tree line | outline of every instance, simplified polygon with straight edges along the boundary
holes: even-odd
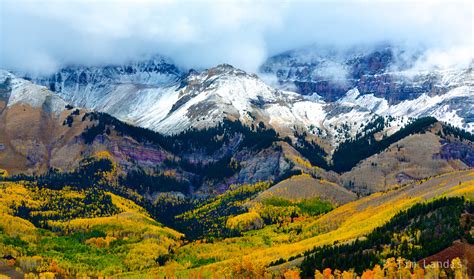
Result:
[[[474,203],[463,198],[453,197],[455,198],[441,198],[428,203],[419,203],[408,209],[397,214],[387,223],[364,237],[345,244],[336,243],[320,247],[316,247],[304,253],[304,259],[301,265],[301,273],[303,277],[309,277],[314,275],[315,270],[323,270],[327,268],[343,270],[354,269],[358,274],[377,264],[382,264],[383,259],[392,257],[396,258],[401,257],[413,261],[417,261],[440,251],[452,245],[454,240],[462,239],[473,244],[473,238],[469,231],[474,222],[469,219],[465,222],[461,222],[461,215],[465,212],[474,213]]]

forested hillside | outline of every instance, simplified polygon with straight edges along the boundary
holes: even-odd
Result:
[[[64,173],[54,171],[38,176],[12,176],[1,182],[2,224],[2,252],[11,268],[18,267],[24,273],[52,272],[61,275],[102,275],[122,273],[131,274],[175,274],[180,277],[209,276],[219,270],[237,276],[259,277],[268,274],[281,275],[287,271],[310,276],[316,271],[327,268],[343,270],[354,269],[358,274],[388,258],[401,256],[411,260],[417,260],[434,254],[450,246],[454,240],[472,242],[470,234],[474,180],[472,172],[458,172],[437,177],[384,193],[379,193],[339,206],[321,198],[294,199],[268,195],[258,196],[273,187],[276,183],[268,182],[234,186],[223,194],[213,197],[190,198],[174,195],[162,195],[153,201],[144,198],[139,194],[140,188],[133,189],[123,184],[124,180],[117,177],[117,165],[110,154],[102,152],[84,160],[76,170]],[[436,198],[441,195],[453,196],[465,198]],[[301,269],[295,269],[294,262],[301,263]],[[154,220],[163,220],[165,226]]]
[[[330,246],[318,247],[305,252],[305,258],[301,265],[301,272],[303,277],[310,277],[318,270],[323,270],[327,268],[343,270],[353,269],[359,274],[377,264],[382,265],[384,260],[390,258],[402,258],[416,262],[440,251],[452,245],[455,240],[462,240],[472,245],[474,244],[474,239],[470,231],[474,225],[471,219],[474,214],[474,203],[461,198],[441,198],[428,203],[417,204],[406,210],[399,212],[388,222],[364,237],[347,244],[340,244],[336,243]]]
[[[0,182],[0,193],[2,214],[0,220],[0,251],[9,266],[20,268],[21,272],[36,274],[50,272],[60,276],[84,275],[95,276],[111,275],[131,271],[138,271],[154,267],[160,259],[164,262],[174,250],[180,246],[183,235],[154,221],[145,210],[131,201],[106,191],[98,189],[79,190],[67,187],[60,190],[47,189],[30,182]]]

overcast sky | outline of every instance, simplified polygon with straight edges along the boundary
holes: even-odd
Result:
[[[171,0],[151,1],[138,0],[122,1],[0,0],[0,68],[24,71],[32,73],[47,73],[69,64],[95,65],[121,63],[146,57],[156,53],[168,56],[183,67],[206,68],[221,63],[229,63],[249,71],[255,71],[268,56],[286,50],[311,44],[328,45],[344,47],[356,44],[372,44],[380,42],[425,46],[436,51],[462,48],[465,54],[472,57],[473,39],[473,1],[437,1],[433,0],[419,1],[352,1],[348,0],[330,1],[214,1],[209,0],[193,1],[175,1]],[[449,55],[443,59],[451,59]]]

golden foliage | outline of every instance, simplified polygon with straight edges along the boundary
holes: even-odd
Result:
[[[134,202],[130,200],[109,192],[106,193],[111,196],[112,200],[112,203],[116,206],[123,212],[137,212],[149,217],[149,216],[146,210],[140,206],[139,206]]]
[[[230,275],[231,278],[265,278],[269,276],[269,274],[266,270],[264,266],[255,263],[246,257],[244,257],[235,261],[224,273]]]
[[[55,273],[51,272],[42,272],[38,274],[32,273],[28,273],[24,275],[24,278],[27,279],[52,279],[56,278],[56,277]]]
[[[104,184],[107,180],[108,181],[112,181],[115,177],[117,173],[117,164],[113,158],[112,154],[108,151],[107,150],[103,151],[99,151],[95,153],[93,157],[97,160],[107,160],[111,162],[112,166],[111,170],[107,172],[103,172],[102,175],[103,179],[106,180],[106,181],[102,181]]]
[[[316,279],[340,279],[338,278],[347,279],[359,278],[364,279],[425,279],[446,278],[447,271],[453,274],[455,279],[467,279],[469,275],[466,267],[459,258],[456,258],[451,261],[450,267],[446,270],[440,269],[438,265],[434,264],[428,265],[424,267],[405,259],[399,258],[398,259],[390,258],[385,261],[384,266],[375,265],[373,269],[369,269],[363,272],[360,276],[353,271],[347,271],[341,272],[337,270],[333,271],[327,267],[322,273],[316,269],[314,277]]]
[[[328,245],[337,241],[341,242],[349,241],[369,233],[374,229],[384,224],[400,211],[406,209],[415,204],[441,195],[454,196],[461,195],[465,196],[474,193],[474,189],[463,190],[465,185],[457,187],[457,179],[467,177],[471,183],[474,179],[474,171],[464,171],[440,176],[429,180],[424,184],[402,187],[396,190],[371,195],[339,207],[322,216],[303,219],[293,223],[287,223],[285,228],[279,230],[277,225],[269,225],[260,230],[246,232],[242,237],[226,239],[212,243],[192,243],[181,248],[178,257],[191,254],[203,257],[216,259],[214,262],[203,267],[204,270],[215,268],[219,271],[227,269],[229,265],[235,264],[234,259],[246,254],[246,259],[255,266],[266,266],[270,263],[281,258],[290,258],[316,246]],[[300,233],[294,232],[298,228],[302,228]],[[261,217],[263,212],[257,211]],[[455,178],[456,183],[452,183]]]
[[[148,217],[136,212],[124,212],[113,216],[92,218],[77,218],[67,222],[59,221],[49,221],[48,224],[53,230],[66,230],[70,233],[77,232],[89,231],[94,229],[99,228],[107,234],[107,236],[119,238],[129,238],[133,237],[144,238],[158,238],[165,244],[172,244],[173,240],[179,240],[183,235],[169,228],[163,226],[149,217]]]
[[[114,242],[126,242],[120,249],[123,254],[123,262],[127,269],[136,271],[131,274],[139,278],[146,274],[156,274],[157,278],[165,275],[170,278],[176,277],[211,278],[213,274],[229,274],[234,278],[263,278],[271,276],[265,267],[271,262],[281,258],[288,259],[316,246],[352,240],[370,232],[375,228],[385,223],[398,212],[409,207],[418,202],[442,195],[451,196],[472,196],[474,192],[473,178],[454,186],[448,183],[450,178],[440,177],[436,182],[425,188],[420,184],[382,193],[378,193],[344,205],[322,216],[297,219],[292,223],[288,222],[283,230],[276,225],[268,225],[259,230],[252,230],[244,233],[242,237],[229,238],[207,242],[193,242],[180,247],[182,234],[164,226],[150,218],[144,209],[131,201],[110,193],[113,204],[119,208],[122,213],[111,216],[95,218],[78,218],[68,221],[51,221],[47,224],[58,234],[67,235],[98,230],[106,235],[90,237],[83,241],[91,247],[96,247],[103,251],[112,247]],[[0,182],[0,225],[5,235],[16,236],[25,241],[36,244],[41,237],[34,225],[23,219],[12,216],[12,209],[23,202],[32,208],[39,207],[44,201],[35,196],[33,191],[20,184]],[[383,267],[377,266],[359,275],[363,278],[385,278],[386,274],[395,274],[404,278],[434,278],[445,272],[436,267],[399,269],[397,261],[389,260]],[[15,247],[0,244],[0,253],[18,256],[17,265],[34,268],[39,266],[42,272],[52,270],[61,273],[62,264],[59,260],[56,265],[51,265],[50,259],[28,257]],[[262,216],[261,208],[254,206],[250,212],[232,217],[226,223],[227,227],[243,230],[254,225]],[[256,186],[233,187],[228,193],[216,198],[216,202],[207,204],[191,214],[206,216],[210,208],[216,208],[220,200],[249,191],[258,191],[268,188],[268,183]],[[357,275],[350,271],[324,270],[315,273],[315,278],[353,278]],[[170,253],[174,252],[174,258],[159,268],[155,261],[158,256]],[[63,193],[67,197],[80,197],[80,192],[65,189]],[[287,270],[281,275],[286,278],[298,278],[295,270]],[[457,278],[464,278],[464,269],[453,269]]]
[[[113,159],[113,158],[109,151],[105,150],[103,151],[99,151],[94,154],[94,157],[98,159],[107,159],[112,161]]]
[[[107,237],[93,237],[85,241],[86,244],[91,245],[97,248],[109,248],[111,242],[112,242],[118,239],[115,237],[105,236]]]
[[[168,254],[167,246],[163,245],[162,241],[158,239],[149,238],[144,240],[137,244],[130,247],[131,248],[128,252],[124,262],[129,269],[134,270],[141,270],[148,269],[156,265],[156,259],[161,255]],[[171,245],[171,243],[168,244]]]
[[[450,191],[446,193],[449,196],[464,196],[468,199],[470,200],[474,200],[474,180],[468,180],[470,181],[461,182],[455,187]],[[473,174],[474,176],[474,171]]]
[[[13,255],[17,259],[12,263],[26,272],[35,272],[26,275],[26,278],[51,278],[54,274],[65,275],[73,275],[85,274],[97,276],[97,270],[91,270],[84,266],[68,261],[59,254],[49,254],[48,250],[40,249],[42,239],[46,239],[48,243],[62,245],[63,241],[68,241],[69,249],[77,246],[79,255],[85,244],[93,248],[89,251],[96,249],[107,250],[90,257],[105,255],[112,249],[112,244],[117,242],[118,246],[114,244],[114,260],[109,262],[105,261],[107,270],[105,274],[114,274],[122,271],[124,266],[129,270],[142,270],[158,266],[156,260],[158,256],[166,255],[181,245],[182,234],[161,224],[150,218],[144,209],[131,201],[111,193],[104,193],[111,196],[112,204],[119,208],[121,213],[109,216],[90,218],[76,218],[64,221],[53,220],[46,218],[44,220],[51,231],[37,229],[31,222],[13,215],[18,206],[25,206],[29,209],[38,210],[42,217],[56,216],[58,212],[49,212],[41,211],[48,202],[51,197],[60,197],[64,203],[68,199],[84,199],[85,195],[81,192],[66,187],[61,190],[39,189],[32,185],[26,186],[20,183],[0,182],[0,237],[4,239],[11,239],[8,245],[0,241],[0,255]],[[79,241],[75,235],[89,236],[85,239]],[[97,231],[105,236],[96,236]],[[39,254],[31,255],[36,250]],[[74,250],[68,250],[75,254]]]
[[[295,268],[296,269],[290,269],[284,272],[283,277],[286,279],[300,279],[300,270]]]
[[[2,229],[3,233],[9,237],[19,237],[22,241],[32,242],[37,239],[37,230],[34,225],[30,222],[21,218],[13,216],[13,208],[15,208],[22,203],[28,204],[29,206],[34,207],[38,206],[37,202],[31,200],[29,191],[22,185],[16,183],[4,182],[0,182],[0,229]],[[6,246],[2,243],[0,243],[0,254],[6,254],[19,255],[20,252],[14,249],[10,246]]]
[[[172,169],[173,170],[165,170],[163,173],[164,176],[171,177],[176,177],[176,170]]]
[[[258,213],[254,211],[250,211],[250,212],[245,213],[229,218],[226,223],[226,227],[230,229],[239,231],[240,232],[251,230],[259,229],[263,227],[264,223],[262,219]]]
[[[305,159],[299,156],[292,156],[291,159],[296,163],[305,167],[309,169],[312,169],[313,167],[311,163]]]

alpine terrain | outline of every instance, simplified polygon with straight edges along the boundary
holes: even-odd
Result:
[[[273,32],[260,36],[258,32],[282,23],[282,29],[308,19],[306,10],[291,25],[283,17],[270,24],[255,5],[252,13],[235,8],[214,15],[220,4],[204,11],[196,6],[192,17],[172,17],[173,27],[167,25],[170,18],[150,3],[131,7],[127,1],[93,12],[98,3],[64,12],[59,7],[49,7],[40,21],[33,8],[12,10],[13,18],[25,12],[38,27],[30,26],[27,19],[10,21],[11,13],[5,13],[9,28],[2,28],[0,83],[0,278],[399,278],[472,278],[474,265],[474,57],[459,61],[448,52],[436,55],[449,59],[434,59],[428,44],[416,48],[394,43],[350,43],[325,46],[323,36],[307,47],[295,46],[299,33],[279,38],[272,50],[292,44],[295,48],[270,54],[253,70],[238,61],[257,62],[251,43],[246,49],[247,40],[272,44]],[[234,33],[247,16],[253,18],[244,34]],[[207,15],[205,28],[195,22],[194,15]],[[19,31],[12,37],[10,30],[31,28],[28,39]],[[305,39],[320,31],[304,25]],[[82,32],[81,39],[68,41],[69,33]],[[229,59],[220,59],[221,48],[230,49]],[[26,64],[22,57],[8,55],[25,50]],[[211,46],[215,33],[223,37]],[[50,34],[38,31],[44,23]],[[159,6],[166,10],[174,4],[170,2]],[[137,14],[134,8],[151,6]],[[60,24],[74,20],[74,27]],[[160,25],[142,24],[162,20]],[[314,17],[323,17],[314,7]],[[90,37],[90,46],[80,43]],[[174,29],[169,35],[163,25]]]

